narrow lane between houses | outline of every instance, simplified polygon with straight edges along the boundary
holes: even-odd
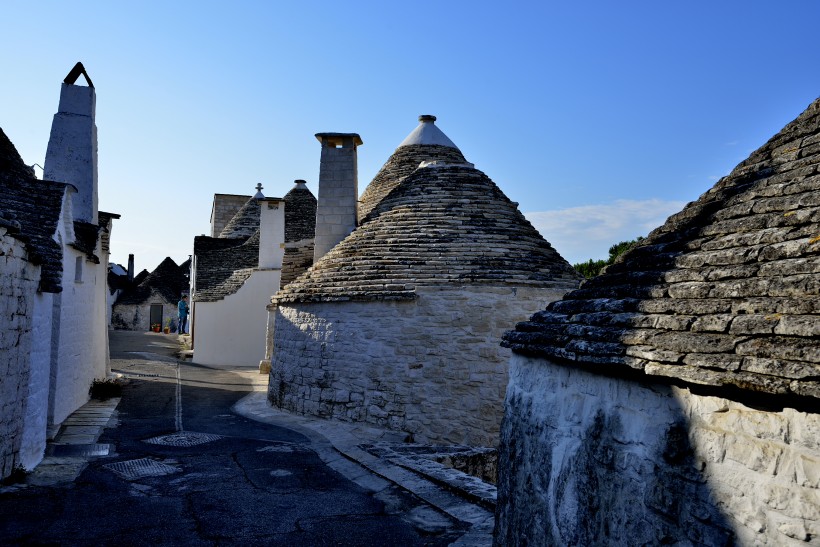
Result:
[[[90,456],[86,467],[73,482],[6,489],[0,496],[0,536],[5,544],[144,545],[448,545],[464,533],[464,526],[393,485],[383,485],[376,491],[366,489],[342,476],[320,459],[309,438],[291,429],[251,420],[231,411],[231,407],[248,393],[264,389],[265,377],[250,369],[208,367],[179,361],[174,354],[178,351],[177,336],[115,331],[111,333],[111,369],[125,378],[122,397],[112,421],[95,445],[111,445],[108,455]]]

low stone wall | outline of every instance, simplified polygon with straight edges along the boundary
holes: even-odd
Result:
[[[31,345],[32,341],[32,323],[35,296],[39,280],[39,268],[29,263],[27,252],[22,243],[6,235],[6,230],[0,227],[0,324],[0,479],[9,476],[15,467],[21,464],[19,455],[22,439],[29,383]]]
[[[688,389],[609,378],[515,354],[512,358],[500,447],[496,545],[578,545],[601,544],[636,545],[674,543],[718,545],[804,545],[820,538],[820,416],[787,408],[767,411],[748,407],[728,399],[692,394]]]
[[[268,397],[273,405],[293,412],[346,421],[359,421],[405,432],[415,441],[495,446],[498,439],[510,351],[498,346],[501,335],[510,325],[523,320],[563,294],[556,290],[469,285],[460,287],[419,288],[417,300],[283,304],[275,310],[274,347]]]

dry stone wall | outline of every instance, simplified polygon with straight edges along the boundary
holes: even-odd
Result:
[[[21,242],[9,236],[5,228],[0,227],[0,320],[0,478],[6,478],[20,462],[19,455],[22,440],[29,379],[29,359],[32,341],[32,321],[35,296],[39,280],[39,268],[30,263],[25,248]]]
[[[804,545],[820,539],[820,416],[787,408],[768,410],[748,407],[728,399],[694,394],[688,389],[607,377],[529,357],[513,355],[501,442],[496,545],[583,545],[600,544],[641,545],[673,543],[717,545]]]
[[[416,440],[494,446],[498,439],[510,353],[497,343],[505,328],[562,295],[562,291],[550,289],[479,286],[445,288],[418,288],[418,299],[410,301],[333,302],[280,305],[275,312],[274,347],[268,397],[275,406],[297,413],[346,421],[359,421],[406,432]]]

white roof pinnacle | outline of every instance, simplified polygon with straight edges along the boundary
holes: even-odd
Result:
[[[434,123],[437,117],[430,115],[422,115],[418,117],[420,123],[402,142],[399,147],[410,145],[439,145],[459,149]]]

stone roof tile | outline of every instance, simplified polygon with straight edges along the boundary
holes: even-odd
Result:
[[[57,232],[65,194],[69,185],[34,178],[33,171],[25,165],[16,149],[1,128],[0,131],[0,211],[4,220],[3,224],[14,228],[12,236],[26,243],[30,261],[41,266],[39,290],[43,292],[57,293],[62,291],[62,247],[52,238]]]
[[[258,231],[260,224],[261,210],[258,199],[250,198],[239,210],[223,229],[219,236],[221,238],[235,239],[251,237],[254,233]]]
[[[461,152],[456,148],[441,145],[419,144],[399,146],[393,153],[361,195],[359,202],[359,223],[367,222],[367,217],[380,201],[386,197],[406,177],[413,173],[423,161],[437,161],[453,163],[466,163],[465,159]]]
[[[820,149],[820,99],[704,194],[668,220],[599,275],[506,334],[501,344],[517,352],[605,370],[637,369],[648,375],[677,378],[689,382],[783,395],[820,396],[820,350],[816,340],[820,332]]]
[[[317,199],[302,180],[297,180],[295,186],[284,196],[285,206],[285,243],[293,242],[315,238]]]
[[[258,230],[250,238],[240,239],[212,238],[205,236],[199,236],[195,237],[194,253],[196,257],[196,274],[193,301],[216,301],[236,292],[241,286],[235,273],[241,270],[252,269],[258,266],[260,234]]]
[[[278,292],[275,298],[276,302],[393,299],[414,299],[417,286],[478,283],[522,285],[568,290],[577,286],[580,277],[574,270],[527,221],[517,208],[485,174],[464,163],[454,165],[436,164],[417,169],[393,188],[368,215],[367,220],[305,273]]]

